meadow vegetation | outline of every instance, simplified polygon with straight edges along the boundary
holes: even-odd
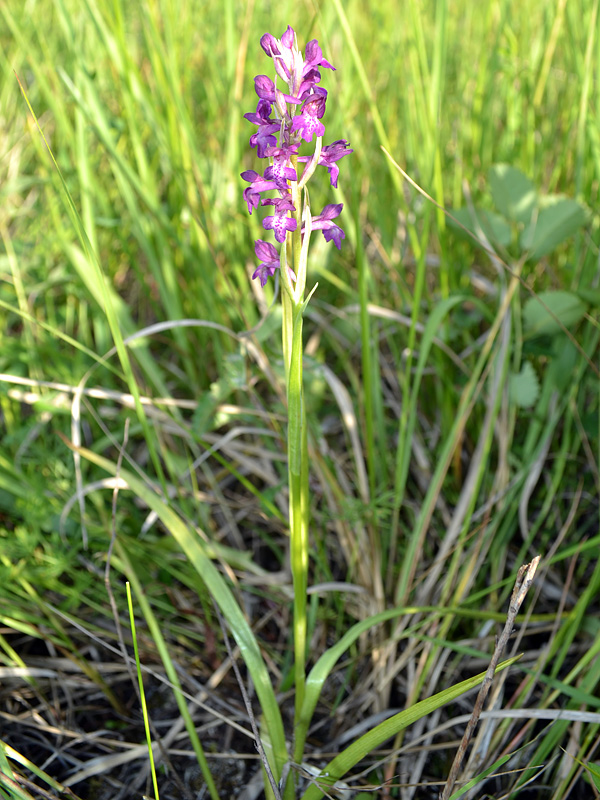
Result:
[[[443,705],[426,701],[485,671],[504,623],[518,568],[542,556],[505,655],[522,657],[497,675],[453,796],[558,800],[600,797],[599,265],[600,97],[600,1],[386,0],[377,3],[166,0],[6,0],[0,11],[0,798],[114,800],[121,798],[258,798],[267,795],[249,716],[253,717],[276,764],[295,735],[292,588],[289,563],[285,386],[277,285],[254,282],[254,241],[265,233],[243,202],[241,171],[258,168],[244,114],[256,105],[252,77],[266,70],[259,36],[294,27],[303,44],[315,37],[336,71],[327,74],[329,138],[349,140],[354,153],[341,161],[339,189],[311,182],[312,206],[343,202],[341,251],[314,237],[306,289],[318,285],[304,316],[304,378],[310,461],[309,700],[315,699],[301,763],[291,764],[297,797],[438,798],[473,706],[475,692],[446,694]],[[385,730],[336,785],[314,776],[371,729],[404,709],[414,715]],[[134,644],[145,690],[139,695]]]

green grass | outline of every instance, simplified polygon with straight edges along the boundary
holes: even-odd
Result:
[[[240,171],[258,167],[243,114],[255,108],[253,75],[270,72],[258,37],[294,26],[301,46],[314,37],[337,70],[327,74],[326,142],[347,137],[356,152],[342,162],[338,191],[311,183],[311,204],[344,202],[342,252],[313,239],[307,288],[320,283],[304,317],[306,398],[311,466],[309,669],[347,633],[347,646],[322,673],[304,759],[320,768],[367,731],[342,741],[343,733],[382,711],[412,706],[484,671],[504,620],[517,568],[540,552],[543,560],[513,637],[522,659],[496,678],[493,709],[525,709],[529,715],[483,720],[462,782],[500,764],[468,797],[553,798],[594,796],[584,765],[600,762],[599,624],[598,189],[600,182],[598,2],[428,2],[264,4],[102,0],[11,0],[0,6],[0,647],[0,797],[52,796],[109,799],[152,794],[141,710],[123,652],[133,655],[124,581],[130,582],[152,736],[167,743],[153,750],[161,798],[196,796],[204,760],[215,777],[213,797],[233,797],[231,758],[247,758],[243,785],[260,766],[213,604],[218,602],[246,666],[277,752],[279,731],[293,737],[292,593],[288,561],[284,375],[279,304],[250,281],[260,222],[247,214]],[[470,695],[392,736],[356,768],[366,787],[418,783],[418,797],[436,797],[466,723],[443,727],[473,707]],[[520,177],[501,163],[527,176],[541,201],[525,259],[521,237],[527,224],[511,204]],[[556,217],[544,217],[544,197],[562,194],[577,201],[562,239]],[[477,243],[440,210],[444,207],[477,233]],[[115,619],[104,577],[112,540],[109,578],[117,609]],[[54,158],[32,119],[18,77]],[[549,722],[560,709],[582,715]],[[431,199],[403,178],[398,164]]]

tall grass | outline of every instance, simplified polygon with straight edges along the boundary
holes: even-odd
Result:
[[[311,461],[311,566],[308,609],[309,663],[322,678],[301,772],[329,761],[386,714],[409,707],[486,669],[519,565],[542,553],[535,594],[519,621],[514,649],[525,657],[501,675],[465,768],[464,781],[511,757],[464,796],[593,797],[587,765],[598,761],[598,596],[600,581],[598,418],[598,186],[600,179],[598,2],[457,2],[221,4],[184,0],[125,3],[120,0],[11,0],[0,6],[0,309],[0,417],[0,593],[3,727],[0,790],[6,798],[36,796],[36,786],[79,797],[134,797],[150,791],[143,731],[122,645],[131,648],[124,580],[132,584],[140,654],[154,730],[161,796],[196,796],[195,764],[213,773],[212,797],[230,797],[260,767],[213,603],[215,596],[230,628],[245,631],[233,658],[246,664],[273,740],[293,737],[292,592],[288,564],[284,382],[280,315],[273,291],[250,282],[259,222],[246,216],[239,173],[255,166],[243,114],[256,104],[251,78],[264,69],[258,37],[293,25],[304,42],[315,37],[337,70],[328,77],[328,134],[350,140],[355,153],[342,163],[339,193],[346,239],[339,255],[314,241],[308,284],[320,283],[305,316],[305,387]],[[435,796],[449,769],[470,703],[463,699],[447,713],[433,709],[360,764],[366,796]],[[539,195],[566,194],[587,211],[575,234],[543,255],[526,257],[515,221],[502,245],[488,241],[498,225],[493,165],[508,164],[528,176]],[[103,577],[111,540],[110,582],[120,616],[114,619]],[[326,669],[318,658],[347,634],[347,646]],[[556,305],[557,289],[579,300],[581,313]],[[441,208],[470,223],[478,241],[465,235]],[[233,761],[247,757],[249,766],[235,787]],[[33,123],[19,81],[44,134]],[[327,198],[311,187],[314,208]],[[308,777],[307,797],[321,791]],[[402,177],[403,168],[428,198]]]

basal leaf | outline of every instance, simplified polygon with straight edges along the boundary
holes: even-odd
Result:
[[[498,164],[491,167],[488,175],[492,197],[497,208],[503,216],[510,220],[525,224],[529,223],[537,198],[536,190],[532,182],[518,169],[505,164]]]
[[[500,215],[492,211],[476,208],[475,213],[478,224],[492,244],[496,244],[506,248],[510,245],[512,237],[511,229],[509,223]],[[469,238],[471,238],[460,226],[464,226],[468,232],[472,233],[476,240],[479,240],[476,222],[467,207],[459,209],[452,209],[450,212],[454,220],[450,218],[449,224],[456,230],[460,231]]]
[[[509,376],[509,391],[511,401],[520,408],[529,408],[534,405],[539,395],[539,383],[538,378],[532,365],[528,360],[523,365],[520,373],[514,373]]]
[[[363,735],[338,755],[321,771],[330,786],[332,781],[338,780],[370,753],[378,748],[386,741],[418,720],[479,685],[483,680],[486,673],[481,673],[420,702],[394,715]],[[324,790],[318,785],[318,778],[302,796],[302,800],[320,800],[324,795]],[[502,670],[516,662],[519,656],[504,662],[498,666],[497,671]]]
[[[570,198],[554,196],[544,197],[544,206],[539,210],[539,214],[532,219],[521,235],[521,245],[524,250],[529,251],[530,258],[537,259],[553,251],[557,246],[576,233],[579,228],[584,224],[586,216],[584,208],[576,201]]]
[[[525,304],[523,311],[525,329],[529,337],[555,334],[562,330],[561,324],[568,329],[578,323],[583,317],[586,311],[586,306],[576,294],[561,290],[543,292],[534,297],[530,297]]]

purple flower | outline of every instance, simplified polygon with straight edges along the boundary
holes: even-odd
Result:
[[[339,226],[332,222],[332,219],[338,216],[343,208],[343,204],[329,204],[323,208],[321,214],[312,218],[311,230],[322,230],[325,240],[330,242],[332,239],[339,250],[341,246],[341,240],[345,238],[345,233]]]
[[[286,31],[282,36],[280,41],[268,33],[264,34],[261,38],[260,43],[267,56],[273,58],[275,69],[279,77],[289,85],[290,78],[294,69],[295,53],[294,43],[295,35],[292,28],[289,25]]]
[[[277,213],[273,216],[266,217],[263,221],[263,226],[266,230],[270,229],[274,230],[275,238],[279,243],[283,243],[286,239],[287,231],[295,231],[297,227],[297,223],[296,219],[288,217],[286,212]]]
[[[259,98],[269,102],[274,105],[275,101],[275,91],[276,91],[274,82],[267,76],[263,75],[259,75],[254,78],[255,86],[255,91]],[[246,114],[246,118],[248,118]]]
[[[244,117],[254,124],[259,125],[277,124],[274,120],[270,119],[270,116],[272,105],[268,100],[260,98],[258,103],[256,112],[250,112],[245,114]]]
[[[257,132],[250,137],[250,145],[252,148],[257,147],[257,153],[260,158],[264,158],[267,147],[276,145],[277,140],[274,134],[280,130],[280,123],[270,119],[271,107],[271,103],[261,98],[258,103],[256,112],[247,113],[243,116],[258,127]]]
[[[273,164],[265,170],[265,179],[275,182],[279,189],[287,190],[287,181],[296,181],[297,179],[296,171],[294,168],[287,166],[288,162],[284,159],[276,159]]]
[[[290,211],[295,211],[295,207],[293,204],[291,194],[288,192],[284,193],[281,193],[280,197],[261,200],[261,205],[265,206],[272,205],[277,213],[280,214]]]
[[[315,134],[322,137],[325,132],[325,128],[319,119],[324,115],[325,107],[325,97],[322,93],[326,91],[321,89],[318,94],[311,95],[305,102],[300,114],[293,117],[291,130],[300,133],[300,135],[305,141],[310,142]]]
[[[273,190],[278,188],[277,183],[273,180],[265,180],[260,174],[253,170],[248,170],[241,173],[241,177],[252,184],[244,190],[243,196],[247,203],[249,213],[252,214],[253,209],[257,208],[261,201],[260,192]]]
[[[255,254],[261,262],[259,266],[252,275],[252,279],[259,278],[262,288],[266,285],[268,278],[274,275],[276,271],[280,266],[280,258],[276,249],[273,245],[262,240],[255,241]],[[291,280],[296,281],[296,276],[292,269],[288,267],[288,273]]]
[[[265,171],[264,175],[265,179],[275,182],[279,190],[286,192],[288,191],[288,181],[297,181],[297,174],[295,169],[290,165],[291,157],[297,154],[298,144],[295,144],[282,147],[269,147],[266,154],[273,159],[273,163]]]
[[[267,156],[277,159],[285,159],[290,162],[292,156],[296,156],[299,147],[299,143],[291,144],[287,143],[280,147],[270,147],[267,151]]]
[[[290,25],[279,41],[268,32],[261,37],[260,44],[266,54],[273,59],[277,75],[288,85],[291,95],[296,98],[306,99],[315,85],[320,82],[321,77],[318,67],[335,69],[323,56],[317,41],[313,40],[308,43],[306,49],[306,58],[302,57],[295,44],[295,33]]]
[[[355,152],[351,149],[347,149],[350,143],[345,140],[338,140],[333,143],[322,148],[318,163],[327,167],[330,178],[330,183],[333,188],[337,188],[337,184],[339,175],[339,168],[335,162],[336,162],[346,155]],[[304,162],[310,162],[311,156],[300,156],[297,161]]]
[[[255,241],[255,253],[261,263],[252,275],[252,279],[259,278],[262,288],[266,285],[268,278],[273,275],[280,266],[280,258],[276,249],[273,245],[262,240]]]
[[[316,66],[320,66],[335,70],[335,68],[327,61],[323,58],[321,49],[316,40],[312,40],[307,43],[305,50],[305,63],[306,65],[305,70],[308,71],[306,68],[308,67],[312,68]]]

